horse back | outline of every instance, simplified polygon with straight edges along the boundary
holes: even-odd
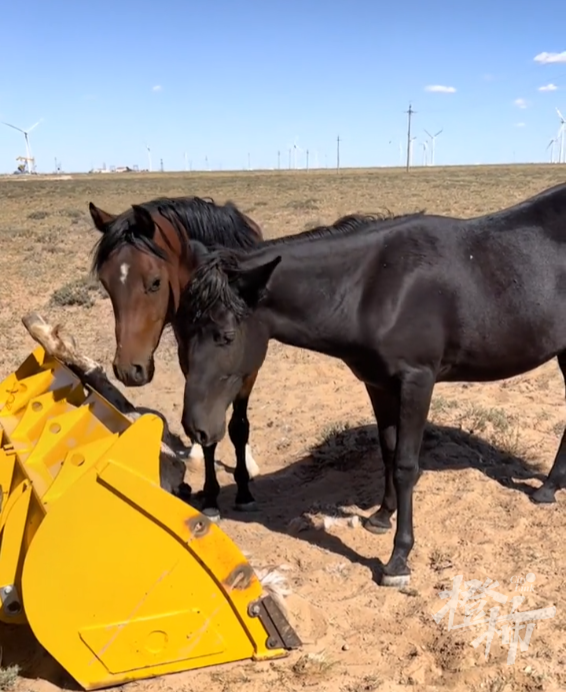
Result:
[[[373,341],[386,370],[391,374],[411,361],[415,366],[426,365],[438,370],[440,379],[500,379],[536,367],[566,348],[566,232],[530,221],[506,228],[496,224],[443,217],[424,217],[416,221],[386,232],[378,240],[375,254],[368,258],[360,307],[361,320],[364,324],[364,339]]]

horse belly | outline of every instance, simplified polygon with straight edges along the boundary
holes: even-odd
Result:
[[[475,332],[469,326],[461,336],[460,343],[455,347],[447,349],[439,373],[439,379],[446,381],[493,381],[517,376],[539,367],[566,349],[566,304],[558,313],[547,309],[537,312],[520,311],[494,312],[489,318],[478,321]]]

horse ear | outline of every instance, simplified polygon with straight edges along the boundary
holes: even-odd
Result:
[[[116,219],[116,215],[112,214],[101,209],[95,206],[91,201],[89,204],[89,211],[94,224],[96,229],[100,231],[101,233],[105,233],[109,223]]]
[[[152,238],[155,232],[155,225],[151,214],[143,206],[134,204],[132,207],[136,224],[136,234]]]
[[[281,262],[282,257],[278,256],[266,263],[253,268],[238,271],[231,282],[234,288],[249,306],[254,307],[262,296],[266,288],[270,278],[277,265]]]

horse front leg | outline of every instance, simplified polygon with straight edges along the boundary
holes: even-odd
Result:
[[[249,489],[249,483],[259,471],[248,444],[250,427],[247,411],[250,396],[257,377],[257,371],[245,381],[243,386],[233,404],[233,412],[228,428],[229,435],[235,450],[236,460],[236,467],[234,475],[237,486],[237,492],[235,504],[235,509],[239,511],[257,511],[257,505]]]
[[[397,499],[397,522],[393,550],[388,563],[384,566],[381,581],[382,586],[404,587],[409,583],[411,571],[408,565],[408,558],[414,544],[413,513],[413,490],[419,475],[419,454],[436,377],[431,370],[410,370],[402,375],[400,390],[398,436],[394,459],[393,482]]]
[[[218,482],[216,474],[215,459],[216,443],[203,448],[204,459],[205,463],[205,478],[204,487],[202,493],[202,501],[201,512],[214,521],[218,521],[221,517],[218,505],[218,498],[220,491],[220,486]]]

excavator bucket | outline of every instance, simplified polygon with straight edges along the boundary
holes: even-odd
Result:
[[[147,414],[132,422],[96,392],[84,386],[74,372],[39,346],[0,386],[0,623],[27,623],[38,641],[85,690],[98,689],[131,681],[245,659],[262,660],[282,657],[302,644],[274,599],[263,592],[261,583],[244,555],[224,532],[200,512],[161,488],[159,481],[159,454],[164,424],[158,416]]]

